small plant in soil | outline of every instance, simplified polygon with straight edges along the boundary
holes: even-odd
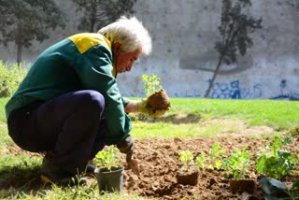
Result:
[[[197,168],[194,164],[194,157],[191,151],[182,151],[180,152],[179,153],[179,159],[182,164],[182,166],[178,171],[176,176],[178,184],[189,185],[196,185],[198,181],[198,178],[199,172]]]
[[[183,165],[184,167],[185,165],[186,169],[190,167],[190,166],[193,162],[193,155],[191,151],[180,151],[179,155],[179,159],[180,161]]]
[[[210,168],[218,169],[217,170],[222,168],[223,166],[223,161],[222,156],[226,154],[226,150],[218,143],[214,143],[209,150],[210,164]]]
[[[230,188],[234,194],[238,192],[241,193],[246,192],[250,194],[254,194],[257,188],[255,180],[247,179],[245,178],[246,172],[248,172],[250,165],[250,161],[251,156],[249,152],[245,149],[247,148],[245,147],[241,149],[236,149],[232,152],[228,158],[224,159],[224,165],[223,163],[224,168],[228,173],[225,174],[225,177],[231,179],[229,180]]]
[[[206,155],[203,153],[200,154],[196,157],[195,162],[199,169],[204,170],[206,169],[207,159]]]
[[[283,139],[279,137],[276,136],[270,145],[270,146],[265,147],[267,151],[259,155],[256,164],[256,168],[257,172],[266,176],[280,180],[287,175],[289,175],[296,165],[298,160],[297,161],[296,155],[294,155],[290,152],[281,148],[288,143],[290,143],[290,139],[288,138]]]
[[[99,168],[96,171],[96,176],[100,193],[109,192],[119,192],[122,190],[123,186],[123,172],[124,168],[120,165],[120,161],[119,150],[114,146],[108,146],[108,147],[96,154],[96,163]]]
[[[245,149],[247,148],[245,147],[241,149],[235,149],[228,158],[224,159],[224,169],[228,171],[227,177],[231,177],[234,179],[241,179],[245,178],[245,175],[249,168],[251,159],[250,161],[251,156],[249,152]]]
[[[98,153],[97,152],[96,159],[96,165],[101,168],[107,168],[107,170],[111,170],[112,167],[116,167],[120,166],[120,160],[119,151],[116,147],[111,145],[106,148]]]

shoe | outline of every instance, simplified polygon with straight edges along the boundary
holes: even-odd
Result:
[[[57,171],[55,172],[41,172],[41,180],[44,184],[48,184],[52,185],[54,184],[60,186],[70,186],[79,185],[83,185],[87,183],[87,181],[85,177],[79,177],[78,175],[74,175],[67,172],[61,171]]]
[[[60,166],[55,165],[52,161],[51,163],[46,157],[43,160],[41,171],[41,181],[45,184],[53,184],[61,186],[67,186],[82,185],[86,184],[87,180],[83,177],[73,172],[68,171],[64,169]]]
[[[85,169],[86,174],[90,175],[94,175],[95,174],[95,170],[98,168],[96,166],[90,163],[89,162],[86,166],[86,171]]]

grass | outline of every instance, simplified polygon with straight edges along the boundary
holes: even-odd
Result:
[[[208,99],[182,98],[171,98],[171,108],[169,112],[169,116],[173,116],[172,120],[166,117],[164,120],[152,120],[151,123],[136,120],[131,134],[137,138],[160,137],[205,137],[240,132],[246,128],[258,126],[266,126],[270,127],[275,131],[285,131],[293,128],[299,125],[299,102],[295,101],[262,100],[230,100]],[[189,114],[183,119],[187,122],[180,124],[180,120],[175,120],[175,116],[179,116],[179,113]]]
[[[171,102],[172,106],[168,113],[168,115],[160,119],[149,119],[137,120],[141,116],[132,115],[134,127],[131,134],[138,139],[142,139],[154,137],[172,138],[175,137],[187,138],[196,137],[212,137],[218,135],[241,133],[246,129],[250,129],[251,127],[262,126],[271,127],[270,134],[284,132],[289,129],[298,126],[299,122],[299,102],[295,101],[255,100],[230,100],[208,99],[182,98],[172,98]],[[132,194],[108,194],[100,196],[96,184],[85,186],[78,186],[70,188],[61,188],[57,187],[47,188],[40,185],[34,185],[36,177],[36,173],[39,171],[42,157],[38,155],[28,153],[17,148],[13,143],[7,133],[6,121],[4,107],[8,99],[1,97],[0,102],[0,141],[0,188],[3,183],[8,183],[15,186],[8,189],[0,189],[0,199],[100,199],[106,200],[115,199],[145,199]],[[30,187],[31,184],[36,187]]]

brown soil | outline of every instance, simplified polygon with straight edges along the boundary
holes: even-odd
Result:
[[[168,96],[164,90],[163,89],[157,92],[156,92],[150,96],[148,98],[147,102],[149,107],[153,109],[155,111],[164,110],[168,110],[170,106],[170,101]]]
[[[216,142],[221,144],[227,151],[228,155],[232,149],[247,146],[253,155],[271,141],[271,139],[258,137],[254,138],[246,137],[243,135],[236,136],[232,136],[213,138],[183,139],[179,138],[171,139],[157,139],[137,140],[135,157],[139,162],[139,175],[134,174],[131,170],[125,170],[125,184],[126,192],[131,193],[136,193],[141,196],[165,199],[200,199],[211,200],[217,199],[221,200],[230,199],[228,200],[242,199],[242,194],[232,192],[229,182],[224,176],[225,172],[220,170],[207,170],[199,172],[198,182],[195,186],[189,185],[179,184],[176,177],[177,173],[182,167],[179,161],[179,152],[182,150],[190,150],[195,156],[202,152],[207,153],[212,144]],[[254,163],[252,163],[251,169],[246,178],[253,179],[258,184],[258,177],[254,169]],[[293,152],[296,152],[299,142],[297,141],[286,147]],[[260,186],[257,184],[257,189],[254,195],[262,199]],[[288,176],[283,181],[288,184],[297,177],[293,176]]]

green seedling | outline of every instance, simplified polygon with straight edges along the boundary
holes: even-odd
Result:
[[[225,155],[226,152],[224,148],[223,149],[219,143],[214,143],[210,149],[209,152],[210,160],[212,168],[219,169],[221,169],[223,164],[222,160],[222,156]]]
[[[119,151],[116,147],[111,145],[106,148],[98,153],[97,152],[96,158],[96,162],[97,166],[102,168],[106,168],[109,170],[111,170],[112,167],[116,167],[120,165],[120,160]]]
[[[196,158],[195,162],[199,169],[204,170],[205,170],[207,161],[207,158],[205,154],[204,153],[200,153],[202,154],[199,154]]]
[[[188,168],[191,165],[193,161],[193,155],[191,151],[180,151],[179,155],[179,159],[182,164],[186,167]]]
[[[163,88],[160,82],[160,78],[156,74],[152,74],[148,75],[144,74],[142,76],[142,81],[144,86],[144,90],[145,94],[147,97],[154,93],[159,91]]]
[[[286,150],[281,149],[285,144],[290,143],[290,139],[288,138],[284,139],[284,140],[281,138],[276,136],[270,146],[267,147],[268,151],[263,153],[259,155],[256,164],[256,169],[258,173],[263,174],[269,177],[281,180],[285,176],[290,174],[290,173],[295,167],[297,163],[298,159],[296,158],[297,156]]]
[[[251,156],[249,152],[245,149],[247,148],[243,148],[241,149],[237,149],[233,151],[229,157],[224,160],[224,169],[229,171],[229,173],[228,178],[230,175],[234,178],[232,179],[240,179],[245,177],[245,174],[248,170],[250,165],[250,160]]]

